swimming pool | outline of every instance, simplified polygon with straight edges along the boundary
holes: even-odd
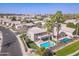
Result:
[[[45,42],[39,45],[42,47],[47,48],[52,47],[56,45],[55,42]]]
[[[68,38],[64,38],[60,40],[60,42],[67,43],[71,41],[72,40]]]

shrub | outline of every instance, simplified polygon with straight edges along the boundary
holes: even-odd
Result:
[[[38,47],[33,41],[32,43],[28,43],[29,48],[37,49]]]
[[[67,25],[67,27],[74,28],[76,27],[74,24],[69,22]]]
[[[26,40],[26,44],[27,44],[29,48],[37,49],[38,47],[34,42],[29,39],[28,38],[28,43]]]

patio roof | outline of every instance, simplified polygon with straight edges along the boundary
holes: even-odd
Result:
[[[51,34],[45,34],[47,35],[38,36],[39,39],[42,38],[51,36]]]

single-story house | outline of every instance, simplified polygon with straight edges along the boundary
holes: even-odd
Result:
[[[36,21],[33,23],[37,25],[37,27],[40,27],[44,28],[45,24],[45,22],[43,21]],[[40,25],[41,26],[39,26],[39,25]]]
[[[11,19],[0,19],[0,24],[6,25],[9,26],[13,26],[14,24],[15,27],[22,22],[18,21],[11,21]]]
[[[8,19],[0,18],[0,24],[7,25],[8,26],[10,21],[12,20]]]
[[[21,30],[21,29],[26,30],[30,28],[35,27],[35,24],[31,23],[24,23],[22,24],[18,24],[16,25],[16,29]]]
[[[63,27],[63,29],[62,27],[59,33],[63,32],[69,36],[72,37],[74,36],[73,33],[75,30],[75,29],[67,27]]]

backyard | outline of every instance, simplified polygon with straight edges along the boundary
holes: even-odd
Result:
[[[68,46],[67,46],[64,48],[56,52],[56,55],[59,56],[64,56],[72,53],[79,49],[79,41],[78,41],[74,43]]]

